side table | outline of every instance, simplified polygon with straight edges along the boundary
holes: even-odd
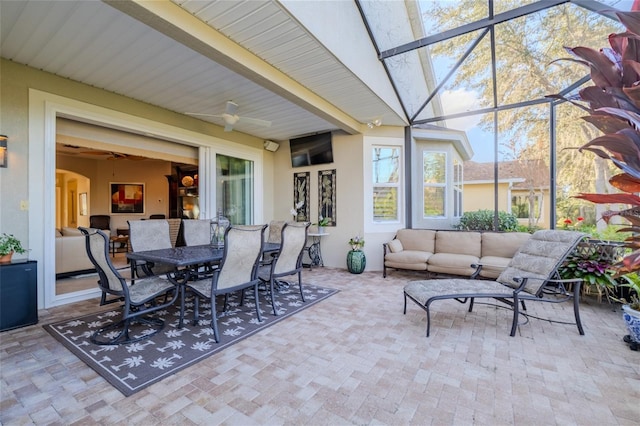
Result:
[[[123,248],[124,252],[128,252],[129,235],[116,235],[110,237],[110,245],[111,253],[112,257],[114,257],[116,252],[116,243],[120,244],[119,245],[119,248]]]
[[[322,237],[330,235],[329,233],[323,233],[308,233],[307,236],[311,238],[311,244],[304,249],[308,251],[307,252],[310,259],[310,263],[303,265],[309,267],[311,270],[313,266],[324,266],[321,250],[321,239]]]

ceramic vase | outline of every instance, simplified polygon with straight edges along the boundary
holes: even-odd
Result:
[[[349,250],[347,257],[347,267],[350,273],[359,274],[363,272],[366,266],[366,258],[364,253],[360,250]]]
[[[623,305],[623,318],[627,326],[631,339],[636,343],[640,343],[640,311],[634,310],[628,305]]]

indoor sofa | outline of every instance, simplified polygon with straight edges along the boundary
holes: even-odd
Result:
[[[60,277],[96,270],[87,255],[85,238],[78,228],[65,227],[60,230],[56,230],[55,246],[56,272],[56,276]],[[102,230],[109,236],[110,230]]]
[[[476,273],[477,267],[472,265],[482,265],[478,277],[496,279],[507,265],[520,246],[529,239],[530,234],[522,232],[458,231],[444,230],[410,229],[400,229],[392,241],[383,244],[384,258],[383,276],[386,277],[388,268],[421,271],[425,271],[430,275],[437,275],[441,274],[470,277]]]

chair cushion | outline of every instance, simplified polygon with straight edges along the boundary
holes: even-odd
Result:
[[[391,253],[398,253],[403,251],[403,246],[399,239],[394,239],[388,243],[388,247]]]
[[[574,231],[540,230],[535,232],[517,252],[512,259],[507,267],[497,279],[500,283],[514,288],[519,286],[513,278],[529,278],[524,291],[533,294],[537,294],[542,284],[554,274],[559,264],[563,261],[567,254],[586,234]]]

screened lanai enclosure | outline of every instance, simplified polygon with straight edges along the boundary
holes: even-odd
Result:
[[[407,9],[393,7],[393,2],[358,1],[357,5],[414,134],[422,129],[450,129],[468,139],[467,157],[447,158],[445,150],[423,154],[407,145],[405,168],[415,170],[406,180],[412,188],[405,206],[408,212],[407,221],[415,226],[420,217],[454,216],[481,209],[493,210],[495,226],[500,211],[512,213],[521,225],[531,228],[566,227],[578,224],[603,226],[598,209],[609,209],[571,197],[582,192],[614,192],[607,182],[612,172],[610,164],[592,154],[574,149],[598,136],[597,130],[581,118],[586,113],[576,106],[548,95],[560,94],[567,98],[575,97],[581,88],[592,85],[587,67],[572,61],[560,60],[571,56],[563,47],[587,46],[596,49],[608,47],[608,34],[625,31],[613,12],[632,10],[633,1],[544,0],[540,1],[426,0],[406,3]],[[374,220],[394,218],[395,186],[398,173],[391,171],[393,152],[372,154],[374,175]],[[441,173],[434,172],[443,161],[453,164]],[[416,198],[422,196],[421,212],[416,215]],[[396,168],[403,167],[396,152]],[[422,176],[415,175],[422,160]]]

